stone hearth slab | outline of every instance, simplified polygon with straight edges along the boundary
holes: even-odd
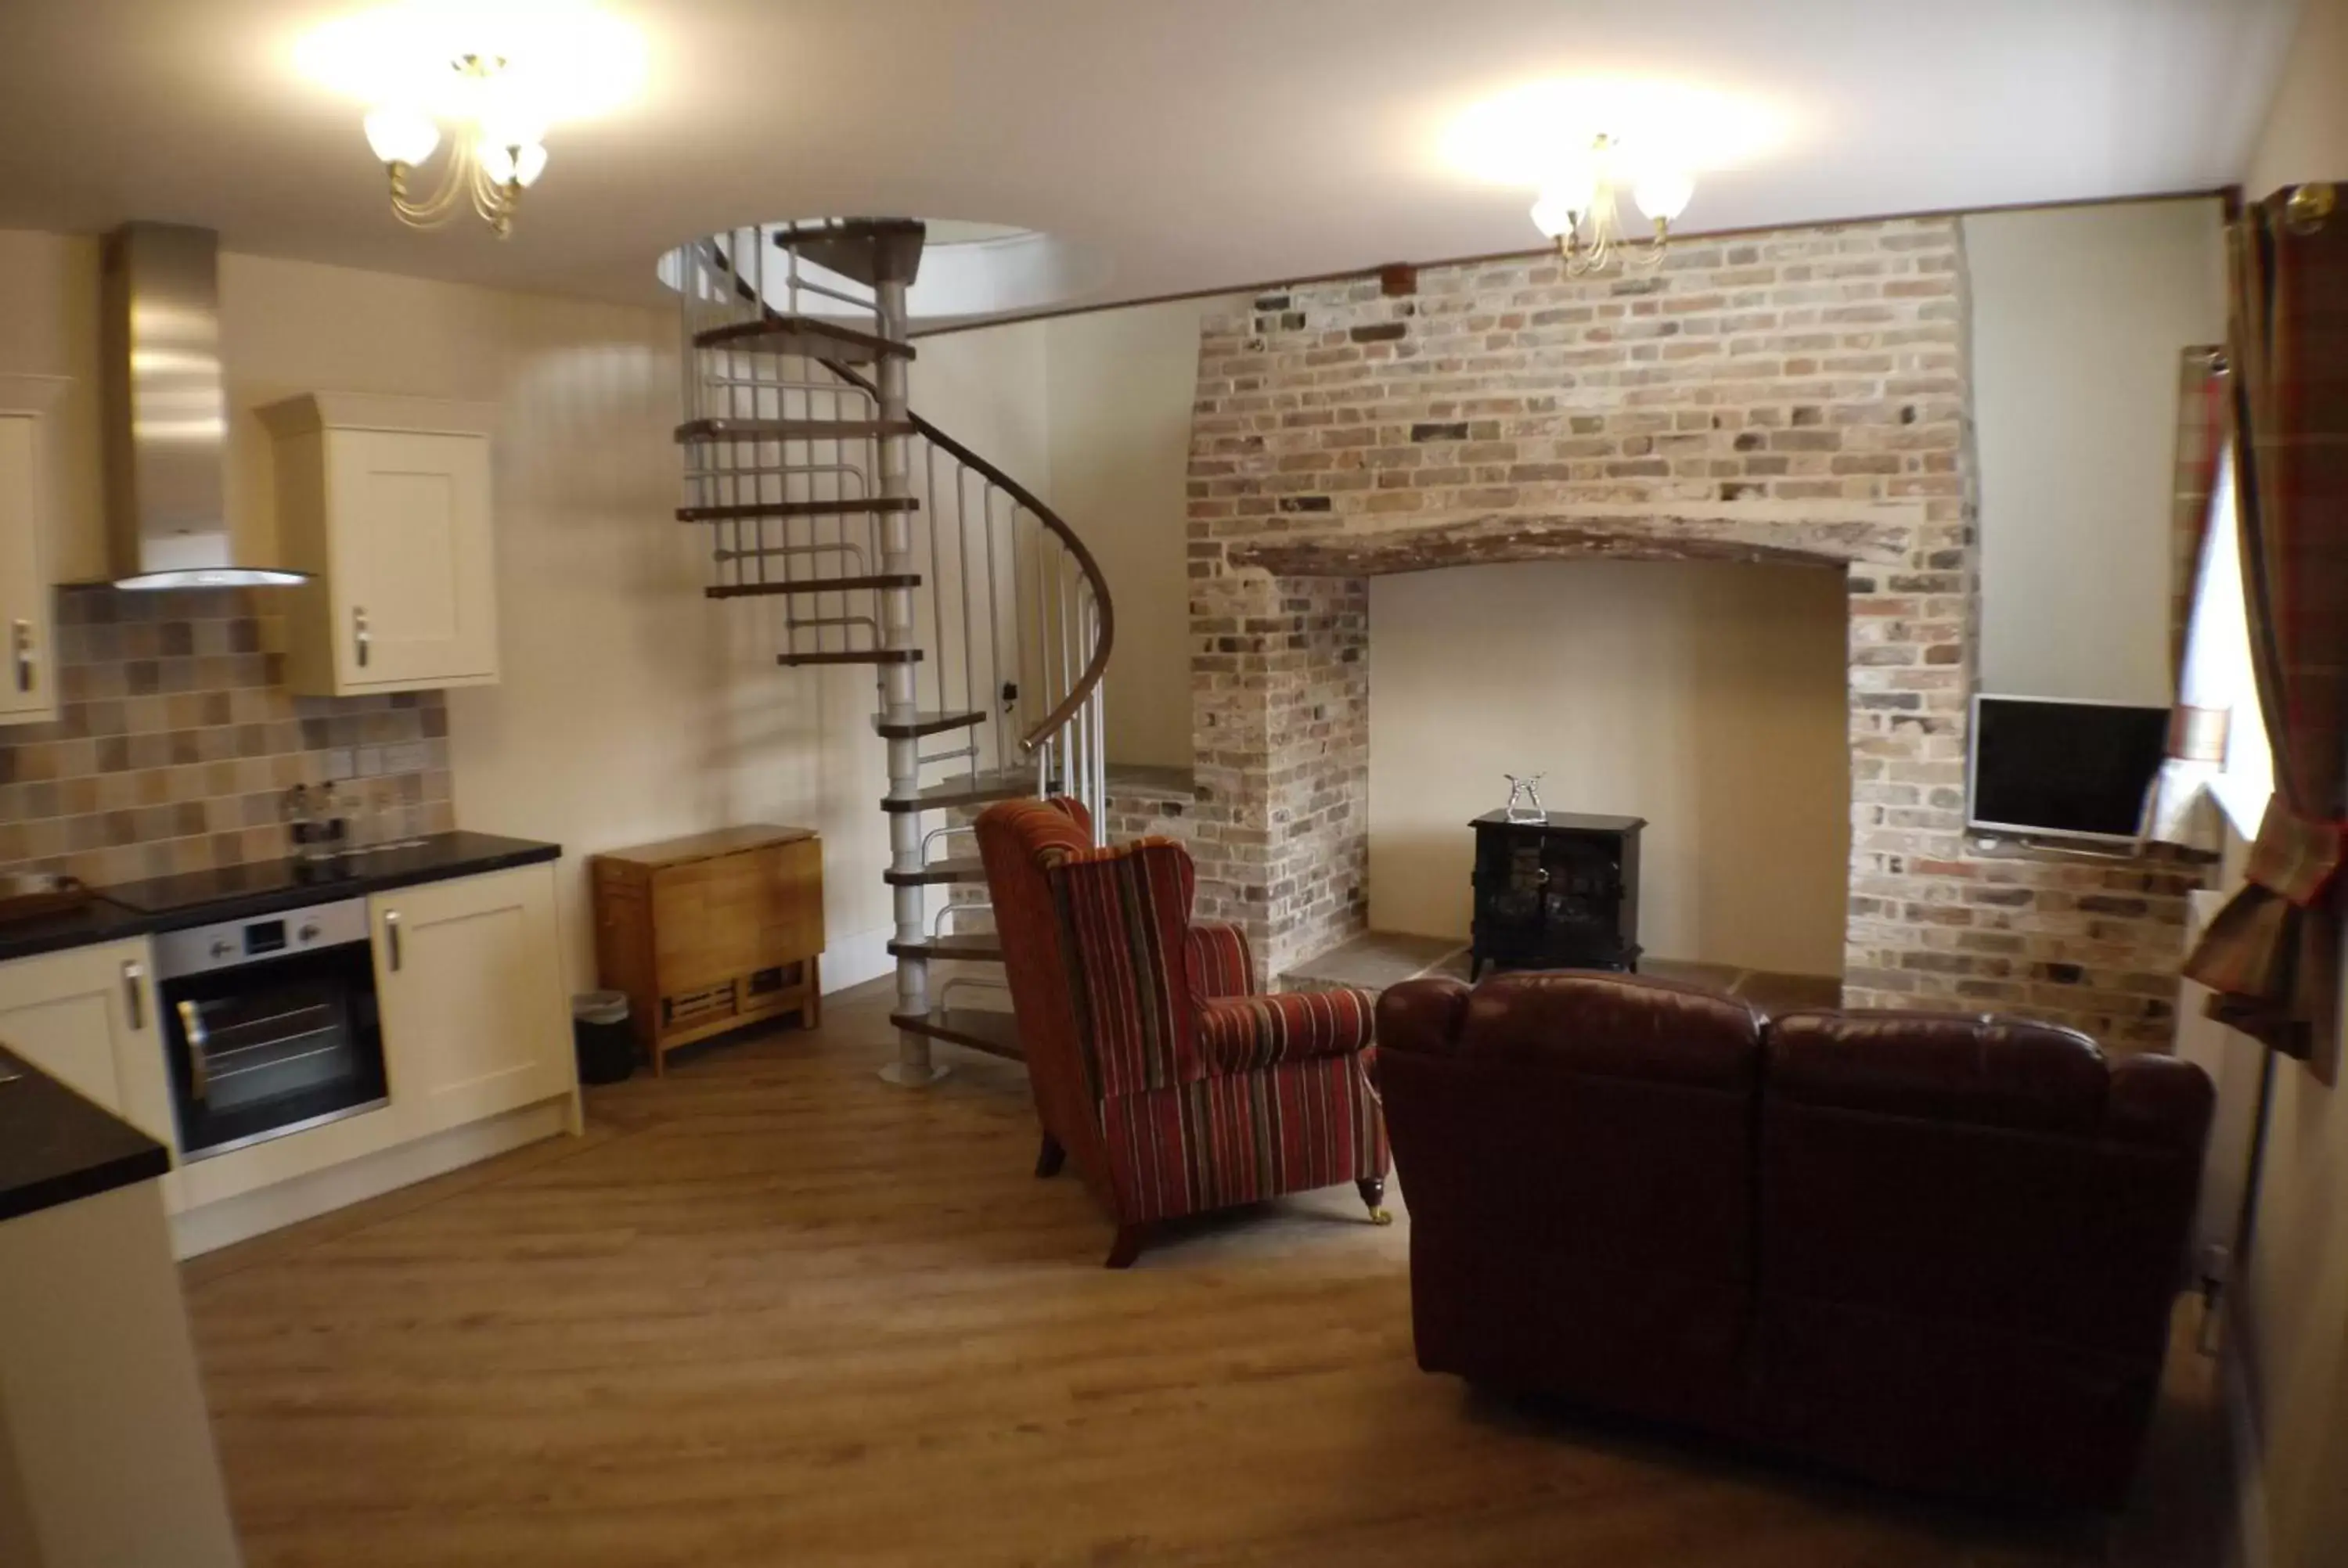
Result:
[[[1835,977],[1772,972],[1704,962],[1652,958],[1643,960],[1641,972],[1657,978],[1677,980],[1726,992],[1773,1014],[1806,1009],[1839,1007],[1843,983]]]
[[[1437,972],[1467,978],[1467,948],[1454,939],[1387,932],[1369,932],[1287,969],[1280,978],[1280,989],[1306,990],[1350,987],[1376,991],[1403,980]]]

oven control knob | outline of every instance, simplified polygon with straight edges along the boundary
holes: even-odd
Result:
[[[210,948],[210,956],[215,959],[222,959],[234,956],[237,951],[236,944],[225,938],[218,938],[211,943]]]
[[[322,934],[321,928],[314,921],[302,925],[297,931],[297,940],[305,944],[317,940]]]

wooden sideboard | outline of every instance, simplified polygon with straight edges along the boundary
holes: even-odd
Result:
[[[809,829],[754,824],[595,856],[590,861],[602,986],[627,993],[636,1039],[658,1074],[675,1048],[755,1023],[796,1014],[803,1027],[814,1027],[819,1014],[819,957],[825,946],[820,839]]]

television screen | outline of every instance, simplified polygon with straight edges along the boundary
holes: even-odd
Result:
[[[2132,840],[2139,831],[2146,798],[2164,757],[2169,717],[2168,709],[2101,702],[1978,695],[1974,698],[1969,763],[1970,826],[1976,830]]]

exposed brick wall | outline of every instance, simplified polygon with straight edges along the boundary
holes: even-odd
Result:
[[[1365,920],[1368,722],[1366,580],[1357,578],[1285,578],[1231,572],[1193,586],[1194,762],[1200,798],[1200,914],[1244,925],[1269,973],[1361,930]]]
[[[1971,845],[1962,832],[1964,733],[1979,612],[1963,260],[1955,220],[1914,220],[1680,244],[1657,275],[1572,281],[1548,258],[1421,271],[1416,294],[1388,299],[1374,279],[1315,284],[1259,298],[1251,313],[1204,324],[1188,509],[1198,802],[1191,828],[1204,915],[1242,922],[1271,973],[1362,929],[1366,906],[1367,592],[1359,571],[1589,553],[1807,559],[1849,571],[1853,824],[1845,979],[1851,1003],[1992,1005],[2074,1022],[2118,1045],[2166,1043],[2190,868]]]
[[[1110,769],[1102,826],[1108,843],[1120,844],[1150,835],[1174,839],[1197,851],[1200,841],[1197,788],[1176,779],[1139,782],[1120,776],[1120,769]]]

